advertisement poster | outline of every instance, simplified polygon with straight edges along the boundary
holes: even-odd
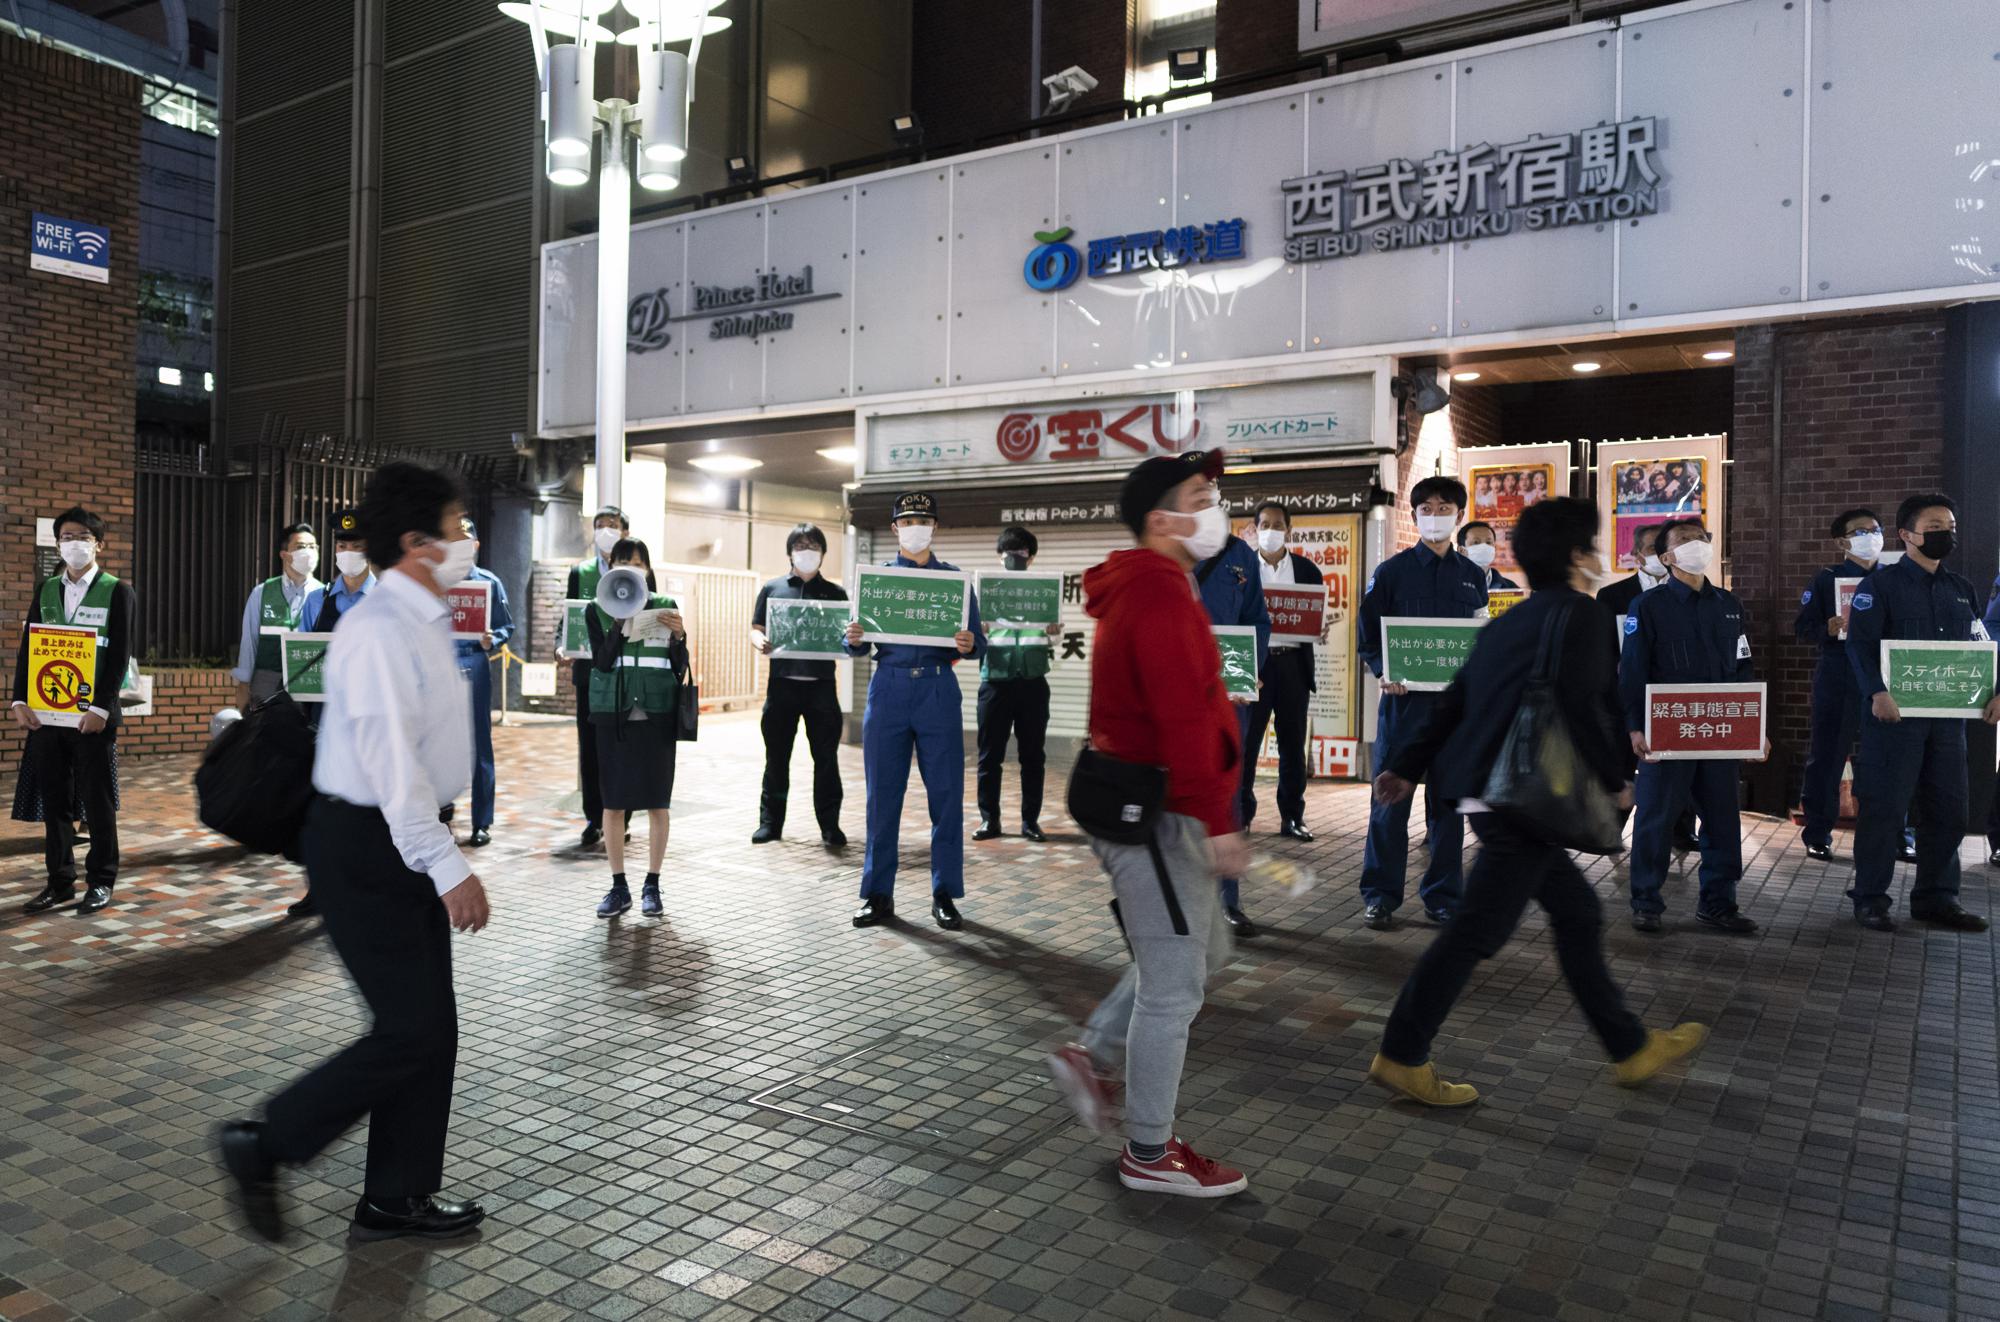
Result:
[[[1527,589],[1490,589],[1488,596],[1488,620],[1498,619],[1509,610],[1518,605],[1529,596]]]
[[[1556,466],[1548,462],[1528,465],[1478,466],[1468,468],[1466,478],[1471,506],[1470,519],[1488,522],[1494,528],[1496,543],[1494,568],[1504,574],[1511,574],[1519,568],[1512,549],[1513,531],[1523,511],[1554,493]]]
[[[1716,543],[1718,556],[1726,555],[1721,516],[1723,506],[1721,490],[1723,437],[1701,437],[1609,443],[1599,446],[1598,499],[1601,517],[1612,539],[1606,556],[1613,579],[1633,572],[1644,558],[1644,549],[1634,549],[1634,537],[1640,530],[1678,519],[1701,519]]]
[[[1767,700],[1765,683],[1733,684],[1648,684],[1645,690],[1647,742],[1650,760],[1755,760],[1763,756]]]

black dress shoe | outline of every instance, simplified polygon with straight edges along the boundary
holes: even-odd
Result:
[[[285,1233],[276,1175],[276,1164],[265,1155],[262,1143],[263,1124],[255,1122],[232,1122],[223,1125],[217,1134],[222,1163],[235,1184],[239,1208],[250,1227],[260,1237],[271,1242],[281,1242]]]
[[[1994,849],[1989,855],[1987,862],[1988,866],[2000,867],[2000,849]]]
[[[94,885],[87,889],[81,902],[75,911],[78,916],[89,916],[109,906],[112,900],[112,890],[110,886]]]
[[[865,896],[861,906],[854,914],[851,921],[854,927],[861,928],[892,923],[896,920],[891,896]]]
[[[1896,930],[1896,923],[1887,911],[1877,910],[1856,911],[1855,919],[1858,924],[1870,930],[1884,932],[1892,932]]]
[[[1048,837],[1038,823],[1029,822],[1023,825],[1020,833],[1023,838],[1034,842],[1043,843],[1047,842]]]
[[[754,846],[777,841],[782,837],[782,828],[775,827],[768,823],[761,823],[751,836],[751,842]]]
[[[288,907],[287,914],[291,917],[307,917],[315,915],[319,912],[317,904],[309,890],[305,895]]]
[[[40,913],[50,909],[67,905],[76,899],[76,890],[73,885],[65,888],[59,888],[51,884],[45,886],[41,892],[24,906],[24,911],[31,914]]]
[[[822,846],[830,852],[838,852],[845,849],[848,844],[848,839],[842,830],[836,827],[821,832]]]
[[[438,818],[439,823],[449,823],[453,821],[455,816],[455,803],[446,805],[439,809]]]
[[[941,892],[934,892],[932,910],[934,919],[940,928],[954,931],[962,928],[963,922],[951,897]]]
[[[1448,907],[1440,905],[1436,906],[1426,906],[1424,911],[1426,919],[1441,926],[1449,924],[1453,916],[1453,911]]]
[[[984,841],[997,838],[1002,834],[1000,826],[997,821],[990,819],[983,819],[980,825],[971,837],[975,841]]]
[[[473,830],[467,841],[469,847],[482,847],[491,843],[492,837],[490,830],[484,827],[478,827]]]
[[[1948,901],[1941,904],[1930,906],[1921,911],[1913,910],[1912,917],[1919,921],[1956,931],[1969,932],[1982,932],[1988,929],[1989,924],[1987,919],[1964,909],[1955,902]]]
[[[1822,861],[1829,861],[1833,859],[1833,852],[1829,844],[1806,844],[1806,855],[1812,859]]]
[[[1662,918],[1659,914],[1651,913],[1636,913],[1632,916],[1631,923],[1633,929],[1639,932],[1649,934],[1659,934],[1663,928]]]
[[[1723,911],[1709,912],[1698,908],[1695,915],[1698,922],[1713,929],[1732,934],[1752,934],[1758,930],[1758,925],[1734,907]]]
[[[1899,849],[1897,857],[1900,862],[1911,864],[1917,864],[1918,856],[1916,849],[1912,846],[1904,846]]]
[[[433,1197],[377,1200],[364,1196],[358,1203],[352,1225],[352,1233],[357,1239],[378,1240],[409,1236],[437,1239],[455,1238],[469,1233],[479,1226],[486,1214],[477,1203],[440,1203]]]
[[[586,849],[594,848],[603,840],[603,834],[600,826],[594,823],[585,828],[580,838],[580,847]]]
[[[1243,940],[1254,939],[1260,935],[1260,929],[1237,907],[1225,905],[1225,916],[1236,937]]]
[[[1282,823],[1279,834],[1284,837],[1304,842],[1312,842],[1315,837],[1299,820],[1288,820]]]
[[[1384,931],[1391,930],[1393,923],[1391,911],[1385,906],[1380,904],[1370,904],[1365,907],[1363,918],[1364,926],[1373,930]]]

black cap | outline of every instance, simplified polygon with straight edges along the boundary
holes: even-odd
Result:
[[[938,517],[938,509],[936,499],[928,492],[911,491],[898,496],[893,506],[892,521],[907,516]]]
[[[360,540],[363,536],[361,530],[360,515],[358,510],[349,509],[340,511],[334,515],[332,522],[332,538],[337,543],[344,540]]]
[[[1122,484],[1119,499],[1120,518],[1136,537],[1142,535],[1147,516],[1172,489],[1191,478],[1199,476],[1214,480],[1222,476],[1223,454],[1219,449],[1189,451],[1175,456],[1155,456],[1144,461],[1130,471]]]

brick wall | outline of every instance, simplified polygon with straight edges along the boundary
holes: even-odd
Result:
[[[1461,448],[1476,446],[1493,446],[1507,443],[1503,425],[1499,398],[1494,388],[1455,383],[1451,389],[1451,401],[1446,411],[1455,445]]]
[[[1686,371],[1613,376],[1471,388],[1478,394],[1491,393],[1497,400],[1503,444],[1518,445],[1587,439],[1601,441],[1729,432],[1735,400],[1730,367]]]
[[[557,634],[569,571],[575,562],[568,560],[535,561],[531,574],[525,625],[518,629],[510,645],[516,653],[533,662],[555,661],[554,640]],[[570,683],[567,664],[558,662],[557,698],[523,698],[520,709],[539,712],[572,714],[575,710],[574,691]]]
[[[233,704],[235,682],[226,669],[164,669],[147,671],[153,686],[153,709],[150,715],[127,719],[119,739],[122,758],[200,753],[208,744],[211,718],[218,711]]]
[[[1943,314],[1903,315],[1745,328],[1737,332],[1727,503],[1728,573],[1749,614],[1759,674],[1771,687],[1774,753],[1768,767],[1746,771],[1754,807],[1777,812],[1796,803],[1808,737],[1810,676],[1817,649],[1791,639],[1791,626],[1800,594],[1815,572],[1833,559],[1826,522],[1844,507],[1867,505],[1881,513],[1888,527],[1902,497],[1940,485],[1942,469],[1942,402],[1945,334]],[[1782,407],[1782,453],[1774,436],[1774,407]]]
[[[0,518],[0,638],[18,639],[28,601],[35,589],[35,522],[79,501],[100,513],[108,524],[106,568],[129,577],[132,531],[140,125],[138,81],[130,74],[0,34],[0,232],[0,343],[9,375],[0,385],[0,488],[7,496]],[[34,211],[107,225],[111,232],[110,282],[99,284],[28,269],[31,216]],[[20,739],[0,740],[0,772],[18,764]],[[13,684],[14,646],[1,648],[0,683]]]
[[[912,12],[912,103],[932,143],[954,144],[1030,117],[1031,104],[1039,109],[1040,100],[1030,101],[1031,8],[1025,4],[991,4],[981,0],[919,0]]]
[[[1216,11],[1216,68],[1218,76],[1249,73],[1290,64],[1298,59],[1298,6],[1294,0],[1218,0]]]
[[[1410,496],[1411,490],[1418,481],[1439,472],[1456,476],[1459,472],[1459,459],[1449,408],[1426,415],[1419,415],[1414,408],[1405,408],[1406,424],[1414,439],[1401,461],[1394,519],[1394,538],[1392,552],[1416,545],[1417,536]]]
[[[1061,0],[1043,5],[1042,74],[1043,78],[1070,66],[1080,66],[1099,80],[1095,90],[1070,102],[1069,111],[1120,101],[1125,96],[1124,79],[1131,62],[1131,41],[1137,0]]]

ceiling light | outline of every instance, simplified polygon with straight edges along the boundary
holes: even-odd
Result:
[[[763,461],[745,456],[720,454],[695,457],[689,460],[690,465],[705,472],[724,475],[739,475],[763,466]]]
[[[853,445],[846,445],[827,448],[817,449],[817,453],[829,462],[850,465],[857,459],[857,447]]]
[[[1453,372],[1452,380],[1462,382],[1472,382],[1480,379],[1482,374],[1473,370]]]
[[[1701,356],[1706,361],[1715,362],[1726,361],[1734,358],[1734,351],[1729,349],[1719,349],[1704,352]]]
[[[1603,365],[1599,361],[1577,361],[1571,365],[1572,370],[1579,373],[1587,373],[1599,371]]]
[[[167,366],[159,366],[156,373],[158,382],[163,385],[177,387],[182,384],[182,374],[179,368]]]

